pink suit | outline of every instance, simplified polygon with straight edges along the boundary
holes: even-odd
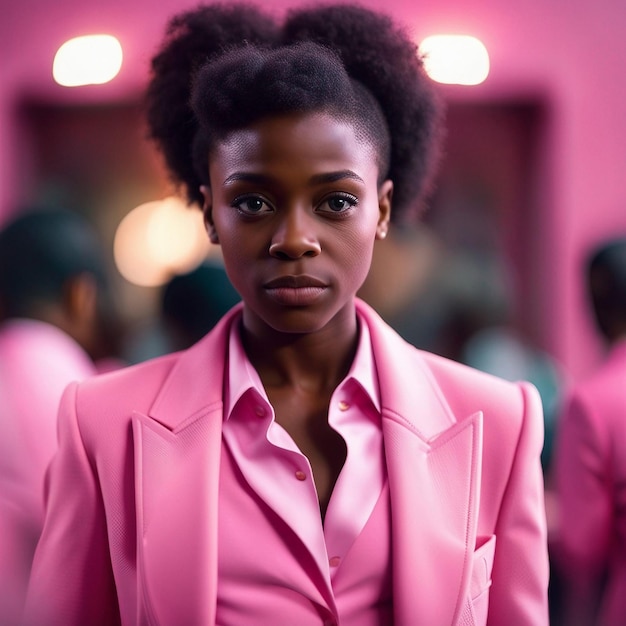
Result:
[[[575,620],[595,602],[591,589],[606,575],[606,580],[600,604],[600,618],[598,623],[604,626],[617,626],[626,623],[626,340],[622,340],[611,351],[606,361],[596,373],[573,389],[559,425],[555,463],[557,499],[560,522],[558,528],[556,554],[563,569],[563,574],[572,586],[568,605],[582,604],[571,621]],[[585,617],[580,623],[589,623]]]
[[[95,374],[95,367],[89,357],[73,339],[56,327],[46,323],[29,319],[15,319],[4,323],[0,329],[0,625],[11,626],[18,623],[25,597],[31,563],[44,518],[44,478],[46,470],[57,447],[57,413],[62,394],[69,383]]]
[[[72,387],[66,392],[60,418],[60,452],[53,465],[48,515],[35,562],[25,623],[29,626],[136,624],[202,626],[214,623],[216,601],[218,489],[223,411],[222,398],[224,363],[229,326],[240,314],[238,306],[205,338],[185,352],[167,356]],[[547,598],[548,568],[540,454],[544,432],[539,397],[531,385],[508,383],[416,349],[403,341],[368,307],[358,300],[358,309],[369,327],[380,386],[383,430],[392,516],[394,625],[399,626],[437,626],[478,624],[543,626],[548,623]]]

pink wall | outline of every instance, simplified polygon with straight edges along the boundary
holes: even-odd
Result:
[[[544,344],[576,378],[591,370],[600,356],[600,349],[591,326],[579,284],[579,262],[592,244],[615,233],[626,234],[626,193],[623,180],[626,163],[626,116],[622,115],[626,83],[621,75],[626,57],[626,24],[622,0],[597,0],[593,3],[581,0],[519,0],[515,5],[501,0],[484,0],[468,4],[460,0],[432,0],[419,3],[414,0],[388,0],[383,4],[410,26],[417,38],[436,32],[466,32],[480,36],[490,51],[493,72],[482,87],[449,89],[450,98],[486,100],[531,97],[547,102],[550,108],[550,124],[546,130],[544,198],[547,209],[536,239],[536,266],[541,268]],[[0,222],[27,192],[29,155],[25,153],[15,114],[16,105],[23,96],[55,101],[111,101],[133,97],[140,91],[146,76],[147,61],[159,38],[167,16],[185,5],[196,6],[192,0],[96,0],[86,3],[81,0],[22,0],[16,3],[4,0],[0,25],[0,202]],[[126,54],[121,75],[112,85],[71,90],[55,86],[50,75],[53,53],[66,38],[90,32],[110,32],[119,36]],[[278,11],[290,4],[283,0],[274,3]],[[379,0],[366,3],[374,8],[383,5]]]

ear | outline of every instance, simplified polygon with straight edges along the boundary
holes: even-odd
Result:
[[[393,182],[390,180],[386,180],[380,185],[378,194],[379,214],[379,218],[376,233],[376,239],[380,240],[385,239],[389,230],[391,213],[393,189]]]
[[[95,317],[97,308],[98,288],[96,280],[93,275],[85,272],[71,278],[67,280],[64,286],[64,299],[65,309],[70,319],[75,321],[82,320],[89,320]]]
[[[219,244],[219,240],[212,217],[212,195],[210,187],[207,185],[201,185],[200,190],[203,196],[204,200],[202,208],[205,227],[209,236],[211,243],[215,244]]]
[[[70,278],[63,284],[63,295],[62,314],[58,322],[59,327],[70,335],[89,354],[93,357],[97,346],[101,338],[98,322],[99,318],[98,308],[99,290],[95,277],[89,273],[85,272]]]

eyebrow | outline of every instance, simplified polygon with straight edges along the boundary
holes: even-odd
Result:
[[[354,172],[350,170],[342,170],[338,171],[315,175],[311,179],[311,183],[315,185],[336,182],[345,179],[351,179],[364,184],[364,180]]]
[[[313,186],[327,183],[331,183],[346,179],[354,180],[364,184],[364,180],[354,172],[350,170],[340,170],[340,171],[318,174],[311,177],[310,182]],[[223,185],[229,185],[240,181],[260,184],[272,182],[273,178],[263,174],[259,174],[246,172],[236,172],[228,176],[224,181]]]

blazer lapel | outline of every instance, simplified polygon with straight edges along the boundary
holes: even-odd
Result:
[[[422,357],[388,328],[369,307],[359,302],[357,308],[369,326],[379,381],[382,406],[382,424],[391,500],[395,623],[399,626],[412,626],[416,624],[456,624],[463,607],[468,592],[471,557],[475,545],[478,514],[477,498],[480,486],[482,450],[482,413],[456,418]]]
[[[147,416],[137,413],[132,417],[135,461],[135,501],[137,520],[138,601],[140,606],[139,624],[182,624],[198,626],[214,623],[217,582],[217,507],[223,412],[222,397],[225,349],[230,324],[237,313],[238,308],[197,345],[182,353]]]
[[[141,584],[139,602],[145,609],[140,624],[182,624],[197,625],[214,623],[216,579],[217,501],[220,451],[221,407],[213,409],[182,433],[174,434],[148,417],[136,414],[133,419],[133,433],[135,445],[135,490],[137,517],[138,576]]]
[[[478,413],[459,422],[451,412],[424,364],[365,304],[357,304],[370,329],[381,390],[383,427],[392,512],[395,624],[402,626],[417,624],[454,624],[467,593],[470,557],[475,541],[482,438],[482,415]],[[194,626],[214,623],[217,582],[217,508],[221,443],[224,358],[229,327],[241,308],[237,307],[204,340],[181,355],[149,413],[133,415],[139,590],[140,624],[183,624]]]
[[[392,531],[395,623],[399,626],[411,626],[415,624],[455,624],[468,590],[471,558],[476,538],[477,507],[476,500],[479,486],[482,437],[482,414],[478,413],[452,427],[430,442],[425,441],[391,417],[383,421],[392,514]]]

